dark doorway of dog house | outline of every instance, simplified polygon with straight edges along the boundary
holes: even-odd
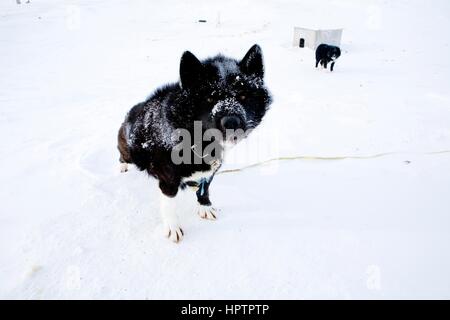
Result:
[[[304,48],[305,44],[305,42],[304,38],[300,38],[299,46],[300,48]]]

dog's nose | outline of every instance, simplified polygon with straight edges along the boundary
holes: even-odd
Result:
[[[242,129],[242,122],[240,118],[236,116],[225,116],[221,118],[220,123],[223,129],[234,129],[232,130]]]

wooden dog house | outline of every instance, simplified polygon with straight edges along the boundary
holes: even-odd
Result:
[[[309,48],[314,50],[321,44],[323,43],[340,47],[342,35],[343,29],[326,29],[322,30],[318,29],[311,29],[298,27],[294,27],[293,46],[301,48]]]

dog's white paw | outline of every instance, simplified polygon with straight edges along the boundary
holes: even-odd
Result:
[[[128,164],[126,163],[120,163],[120,172],[123,173],[128,171]]]
[[[217,218],[217,209],[210,205],[209,206],[203,205],[199,205],[197,211],[198,214],[201,218],[211,220],[216,220]]]
[[[165,230],[165,234],[167,238],[176,243],[180,242],[183,238],[184,237],[184,233],[182,229],[178,226],[166,225]]]

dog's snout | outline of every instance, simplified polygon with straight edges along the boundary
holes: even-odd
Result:
[[[221,118],[220,123],[223,129],[234,129],[232,130],[242,129],[242,122],[240,118],[236,116],[225,116]]]

